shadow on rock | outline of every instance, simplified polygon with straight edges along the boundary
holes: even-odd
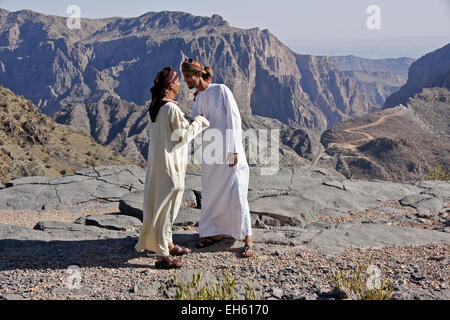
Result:
[[[136,252],[134,247],[138,240],[137,236],[128,238],[89,240],[63,241],[48,241],[26,240],[6,239],[0,240],[0,271],[34,269],[66,269],[73,264],[80,267],[127,268],[152,268],[154,264],[154,260],[149,256],[147,251],[143,253]],[[173,239],[176,244],[194,248],[198,238],[198,234],[174,234]],[[142,257],[149,257],[148,265],[131,263],[130,260]]]

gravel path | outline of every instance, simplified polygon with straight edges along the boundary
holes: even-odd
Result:
[[[350,270],[360,263],[367,263],[373,254],[375,264],[381,268],[383,278],[392,280],[397,291],[410,291],[417,292],[428,290],[436,294],[448,293],[449,273],[448,257],[450,246],[445,244],[435,244],[420,247],[384,248],[380,250],[348,250],[336,257],[325,258],[310,251],[299,248],[290,249],[279,256],[260,252],[257,257],[245,260],[236,257],[236,250],[212,253],[194,253],[184,258],[185,264],[183,269],[175,271],[164,271],[153,269],[154,257],[140,257],[127,261],[134,267],[124,268],[115,265],[114,261],[103,267],[81,267],[82,278],[80,289],[67,290],[67,282],[71,276],[66,269],[19,269],[1,272],[0,294],[18,294],[27,299],[168,299],[164,289],[173,295],[174,291],[170,281],[173,274],[181,275],[191,270],[195,272],[200,271],[220,275],[225,267],[231,267],[231,275],[244,285],[249,279],[254,288],[262,288],[268,297],[299,299],[315,299],[319,296],[325,296],[333,288],[328,276],[337,269]],[[99,257],[89,256],[90,263]]]
[[[379,207],[353,214],[343,214],[337,217],[333,217],[320,215],[317,216],[318,220],[327,222],[343,224],[347,223],[351,223],[356,221],[368,223],[385,223],[391,225],[410,227],[432,230],[438,228],[443,228],[447,227],[448,220],[450,216],[450,210],[443,211],[441,212],[430,210],[426,213],[415,208],[402,206],[398,201],[386,203]],[[450,208],[450,203],[447,203],[447,208]]]
[[[70,212],[57,210],[45,211],[34,211],[30,210],[24,211],[4,210],[0,210],[0,224],[5,224],[14,225],[32,228],[40,221],[51,221],[72,222],[83,216],[87,216],[96,214],[100,214],[115,213],[119,211],[119,207],[115,208],[93,209],[83,209],[78,212]]]

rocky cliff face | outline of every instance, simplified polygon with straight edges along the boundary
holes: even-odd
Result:
[[[400,76],[406,79],[408,75],[408,71],[410,66],[415,60],[407,57],[401,58],[373,59],[366,59],[351,55],[346,56],[336,56],[330,57],[335,61],[341,71],[357,71],[380,72],[391,73],[389,74]]]
[[[113,96],[109,96],[95,103],[68,105],[64,107],[61,111],[55,114],[55,120],[59,123],[67,125],[76,130],[81,130],[90,135],[99,143],[119,152],[127,158],[141,164],[145,164],[147,158],[149,138],[148,132],[149,118],[147,109],[125,101]]]
[[[331,58],[295,54],[267,30],[233,28],[219,16],[199,17],[181,12],[151,12],[135,18],[83,19],[80,31],[67,29],[64,17],[47,16],[27,10],[15,12],[3,11],[0,17],[0,83],[32,100],[48,115],[52,115],[68,105],[97,103],[111,96],[143,106],[150,98],[149,90],[155,74],[166,65],[177,67],[187,57],[192,57],[213,66],[215,71],[215,81],[227,84],[232,90],[243,113],[275,118],[292,127],[322,131],[341,121],[381,107],[381,100],[371,98],[379,94],[377,88],[368,88],[363,92],[358,91],[358,79],[341,71]],[[193,95],[184,86],[180,93],[180,102],[189,105]]]
[[[418,93],[424,88],[440,87],[450,89],[450,44],[447,45],[439,49],[429,53],[419,59],[412,64],[409,70],[408,81],[399,91],[391,95],[385,102],[384,107],[388,108],[407,103],[408,99]]]
[[[400,87],[406,83],[408,76],[408,70],[415,59],[407,58],[385,59],[366,59],[349,55],[351,56],[337,56],[331,57],[341,71],[348,77],[354,80],[358,92],[368,98],[368,104],[375,107],[370,108],[369,112],[373,112],[378,110],[380,105],[383,105],[387,98],[394,93],[398,91]],[[363,110],[359,110],[359,114],[354,113],[353,118],[364,115]]]

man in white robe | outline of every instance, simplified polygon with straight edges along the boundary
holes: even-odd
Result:
[[[225,236],[229,236],[237,240],[245,240],[245,246],[243,252],[243,257],[251,257],[254,253],[250,213],[247,197],[249,180],[249,169],[242,141],[242,133],[240,112],[232,93],[230,89],[224,84],[214,84],[210,82],[212,71],[211,67],[204,68],[198,61],[186,60],[182,66],[183,77],[190,89],[197,88],[192,109],[192,118],[204,113],[210,125],[204,132],[202,148],[203,152],[202,163],[202,204],[199,228],[199,247],[205,247],[219,241]]]

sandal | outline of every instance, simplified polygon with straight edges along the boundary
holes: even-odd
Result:
[[[255,248],[254,245],[251,245],[245,244],[244,248],[242,252],[242,257],[247,258],[253,257],[255,252]]]
[[[203,248],[208,247],[223,240],[223,237],[219,239],[215,239],[212,237],[208,237],[204,238],[200,238],[198,242],[197,243],[197,248]]]
[[[164,256],[163,258],[155,262],[155,267],[159,269],[179,269],[183,265],[183,261],[181,259],[169,256]]]
[[[191,253],[191,250],[188,248],[176,245],[174,245],[174,247],[169,251],[170,255],[175,256],[180,256]]]

